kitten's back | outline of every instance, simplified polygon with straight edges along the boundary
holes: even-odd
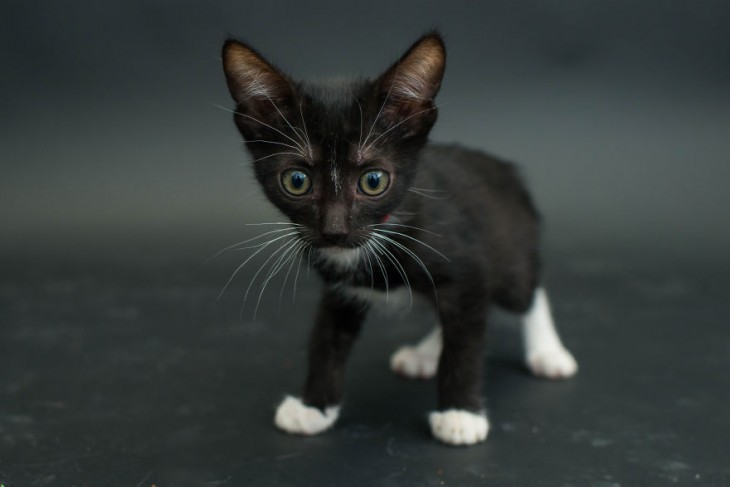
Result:
[[[414,189],[420,193],[414,196],[420,199],[422,219],[419,223],[446,238],[434,239],[434,245],[440,245],[452,258],[451,265],[461,268],[463,273],[478,269],[482,275],[487,276],[495,298],[504,308],[521,311],[526,309],[539,276],[539,217],[516,167],[512,164],[481,152],[454,145],[433,144],[426,147],[421,154],[419,173]]]

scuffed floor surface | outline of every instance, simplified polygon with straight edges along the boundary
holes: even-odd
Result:
[[[492,428],[486,443],[466,449],[443,446],[430,437],[425,416],[435,403],[434,382],[404,380],[390,373],[388,357],[402,343],[416,340],[435,323],[427,309],[417,308],[404,317],[371,317],[350,363],[346,401],[335,429],[315,438],[290,437],[273,428],[275,405],[288,393],[298,393],[303,377],[304,347],[317,293],[317,279],[300,275],[296,304],[292,304],[291,278],[280,299],[280,281],[270,283],[255,321],[251,318],[259,287],[239,318],[242,297],[252,272],[239,274],[221,300],[215,300],[235,264],[226,258],[201,267],[206,255],[195,253],[158,259],[133,254],[106,259],[67,258],[67,262],[24,256],[0,259],[0,482],[6,487],[55,485],[70,486],[416,486],[601,486],[730,485],[730,304],[730,276],[710,265],[695,267],[657,258],[648,263],[639,255],[587,251],[555,253],[549,264],[547,282],[559,328],[582,367],[576,380],[554,383],[531,378],[519,361],[519,339],[513,317],[501,314],[493,316],[485,385]]]

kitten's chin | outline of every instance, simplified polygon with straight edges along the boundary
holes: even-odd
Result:
[[[325,244],[318,246],[314,246],[321,252],[334,254],[346,252],[356,250],[358,250],[360,246],[354,245],[340,245]]]
[[[351,268],[359,263],[362,253],[362,248],[358,246],[353,247],[329,246],[327,247],[321,247],[317,248],[320,260],[325,263],[338,268],[343,269]]]
[[[330,251],[334,252],[351,250],[360,248],[361,244],[356,241],[351,241],[349,240],[337,242],[331,242],[323,239],[312,242],[312,246],[317,249],[321,251]]]

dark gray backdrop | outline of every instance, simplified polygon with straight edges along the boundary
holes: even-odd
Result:
[[[355,485],[730,485],[727,453],[730,354],[727,322],[730,228],[727,219],[730,140],[730,2],[613,0],[461,2],[238,2],[0,2],[0,446],[0,483],[10,487],[32,485],[234,486]],[[446,449],[430,439],[424,416],[435,400],[432,384],[402,381],[386,370],[390,352],[421,335],[434,316],[418,308],[402,320],[371,317],[348,369],[348,397],[340,424],[328,434],[304,441],[274,432],[271,414],[285,392],[296,393],[303,379],[307,328],[319,289],[302,274],[295,305],[277,281],[263,295],[258,320],[251,321],[263,275],[254,280],[259,261],[241,271],[218,302],[222,286],[247,253],[229,252],[204,267],[205,258],[255,229],[242,224],[278,218],[256,188],[230,114],[214,105],[231,106],[220,67],[219,48],[227,34],[240,35],[295,76],[376,75],[432,24],[443,29],[450,56],[434,140],[463,142],[520,162],[546,218],[550,291],[561,333],[582,366],[577,379],[558,384],[532,380],[521,367],[518,329],[507,316],[494,316],[484,381],[493,428],[488,442],[472,449]],[[243,292],[252,280],[255,286],[247,304]]]
[[[242,223],[275,218],[254,185],[229,114],[213,105],[231,106],[221,72],[218,48],[227,35],[241,36],[294,76],[321,77],[345,74],[376,75],[429,26],[439,27],[447,39],[449,58],[435,140],[463,142],[520,162],[548,222],[548,244],[565,249],[585,245],[630,247],[679,255],[690,248],[703,257],[730,245],[730,226],[727,222],[730,135],[730,2],[692,2],[578,1],[400,2],[375,0],[364,2],[239,1],[222,4],[207,2],[4,2],[0,19],[1,94],[0,107],[0,217],[3,249],[96,245],[128,239],[137,243],[170,238],[203,241],[215,247],[240,230]]]

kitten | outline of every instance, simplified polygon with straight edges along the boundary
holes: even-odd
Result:
[[[342,397],[345,363],[369,308],[394,301],[398,291],[421,293],[434,307],[440,324],[416,346],[404,346],[392,356],[391,367],[396,373],[413,378],[437,377],[438,409],[428,415],[432,433],[438,440],[455,445],[473,444],[485,440],[489,427],[480,391],[486,315],[494,305],[522,315],[527,368],[536,376],[552,379],[567,378],[576,373],[578,364],[562,344],[554,326],[545,290],[541,289],[538,244],[538,214],[514,167],[484,154],[456,146],[427,144],[428,135],[438,116],[434,100],[440,88],[445,66],[445,45],[437,32],[425,34],[396,62],[376,79],[313,84],[293,80],[244,43],[231,39],[223,45],[223,64],[228,87],[237,105],[233,118],[254,160],[255,175],[269,200],[294,223],[289,229],[301,248],[309,247],[314,266],[325,282],[309,345],[308,372],[302,398],[288,397],[278,407],[274,424],[290,433],[313,435],[328,429],[336,421]]]

